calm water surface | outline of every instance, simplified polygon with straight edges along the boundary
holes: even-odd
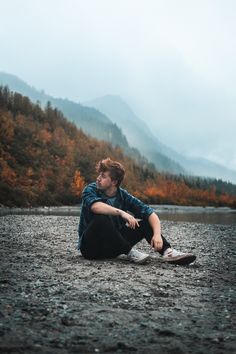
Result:
[[[161,220],[195,222],[200,223],[215,224],[232,225],[236,225],[236,209],[232,209],[223,207],[222,208],[206,207],[195,207],[181,206],[159,205],[151,205],[159,216]],[[77,206],[73,207],[64,206],[62,207],[51,207],[29,208],[0,208],[0,216],[7,215],[46,215],[79,216],[81,211],[81,207]]]

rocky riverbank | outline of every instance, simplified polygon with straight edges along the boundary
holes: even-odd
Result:
[[[0,252],[1,270],[0,285],[1,289],[0,328],[0,353],[41,353],[45,354],[88,353],[167,353],[175,354],[188,353],[228,354],[236,350],[235,335],[236,331],[235,320],[235,249],[236,231],[235,226],[163,221],[163,233],[178,249],[192,251],[197,255],[197,262],[187,267],[168,265],[162,262],[159,256],[151,252],[151,260],[147,265],[139,266],[129,263],[124,256],[117,259],[91,262],[83,259],[76,250],[78,216],[9,215],[0,218],[0,228],[1,244]],[[149,246],[143,241],[138,248],[149,252]]]

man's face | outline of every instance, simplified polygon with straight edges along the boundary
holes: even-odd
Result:
[[[104,172],[101,172],[98,176],[96,180],[97,187],[99,190],[106,191],[110,189],[115,187],[116,186],[116,182],[112,180],[108,171]]]

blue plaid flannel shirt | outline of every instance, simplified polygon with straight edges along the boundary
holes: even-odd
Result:
[[[115,198],[110,198],[105,195],[99,190],[98,190],[95,182],[86,186],[83,191],[82,196],[82,203],[80,219],[78,231],[79,236],[78,245],[78,249],[80,249],[82,238],[85,231],[88,225],[93,218],[94,214],[91,210],[92,204],[96,202],[103,202],[111,205],[119,209],[130,212],[137,218],[143,219],[147,219],[155,210],[145,204],[137,198],[128,193],[125,189],[119,187]],[[113,219],[115,225],[119,231],[125,226],[125,222],[122,218],[118,216],[114,216]],[[112,199],[112,203],[109,201]]]

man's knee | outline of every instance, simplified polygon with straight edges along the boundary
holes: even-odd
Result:
[[[147,219],[142,219],[139,223],[139,225],[141,228],[150,230],[151,228],[151,227]]]
[[[95,223],[96,221],[96,224],[104,225],[108,223],[110,224],[111,222],[110,216],[101,214],[95,214],[93,220]]]

